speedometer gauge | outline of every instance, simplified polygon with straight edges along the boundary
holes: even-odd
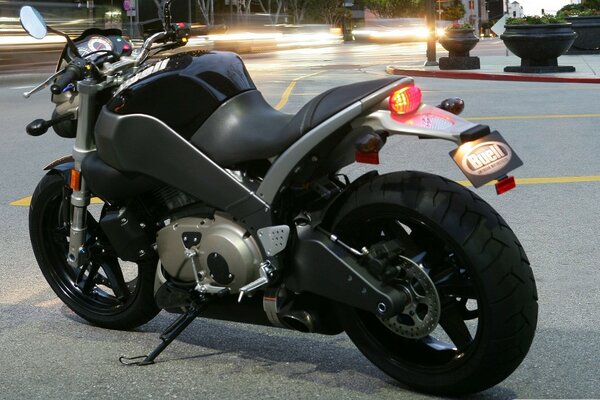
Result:
[[[88,37],[85,41],[78,44],[77,47],[79,52],[81,56],[85,56],[90,53],[104,50],[109,51],[113,50],[113,44],[111,40],[102,36],[95,35]]]

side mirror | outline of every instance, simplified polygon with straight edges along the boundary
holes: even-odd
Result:
[[[23,6],[20,11],[20,22],[25,31],[31,36],[37,39],[42,39],[46,36],[48,31],[47,26],[41,14],[34,8],[30,6]]]

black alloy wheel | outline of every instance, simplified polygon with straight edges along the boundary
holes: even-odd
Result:
[[[159,311],[154,301],[153,287],[156,264],[154,260],[143,263],[133,263],[125,262],[117,257],[92,213],[88,212],[87,217],[88,229],[85,246],[89,261],[77,268],[72,267],[67,261],[69,242],[70,189],[65,184],[61,174],[49,173],[39,183],[32,198],[29,219],[32,246],[41,271],[53,290],[70,309],[86,320],[96,325],[111,329],[130,329],[150,321]]]
[[[532,341],[537,320],[537,294],[530,266],[520,244],[506,223],[491,207],[475,194],[455,183],[436,176],[418,172],[403,172],[376,177],[353,193],[337,213],[332,229],[339,238],[356,249],[371,248],[379,243],[394,240],[401,244],[405,255],[427,275],[437,291],[439,302],[417,281],[398,280],[397,287],[406,286],[424,300],[418,302],[416,315],[404,314],[385,320],[373,314],[347,307],[340,307],[340,318],[350,338],[371,361],[395,379],[423,392],[451,395],[470,393],[486,389],[505,379],[522,361]],[[439,324],[435,330],[429,331],[418,323],[439,311]],[[423,333],[418,337],[412,335],[413,330]]]

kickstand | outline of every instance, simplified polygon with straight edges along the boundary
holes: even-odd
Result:
[[[125,365],[137,365],[141,366],[153,364],[156,357],[160,355],[170,343],[182,333],[195,318],[199,316],[201,312],[205,309],[207,301],[204,301],[192,304],[187,312],[178,317],[160,336],[161,342],[155,349],[146,356],[130,357],[120,356],[119,361]],[[135,360],[144,359],[141,361],[135,361]]]

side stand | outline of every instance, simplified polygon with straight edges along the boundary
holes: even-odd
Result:
[[[169,346],[169,344],[183,332],[195,318],[199,316],[206,307],[208,302],[206,299],[192,304],[186,313],[183,314],[179,317],[161,334],[160,338],[162,342],[151,352],[146,356],[130,357],[120,356],[119,361],[125,365],[136,365],[143,366],[153,364],[155,359]],[[140,361],[135,361],[135,360],[143,359]]]

